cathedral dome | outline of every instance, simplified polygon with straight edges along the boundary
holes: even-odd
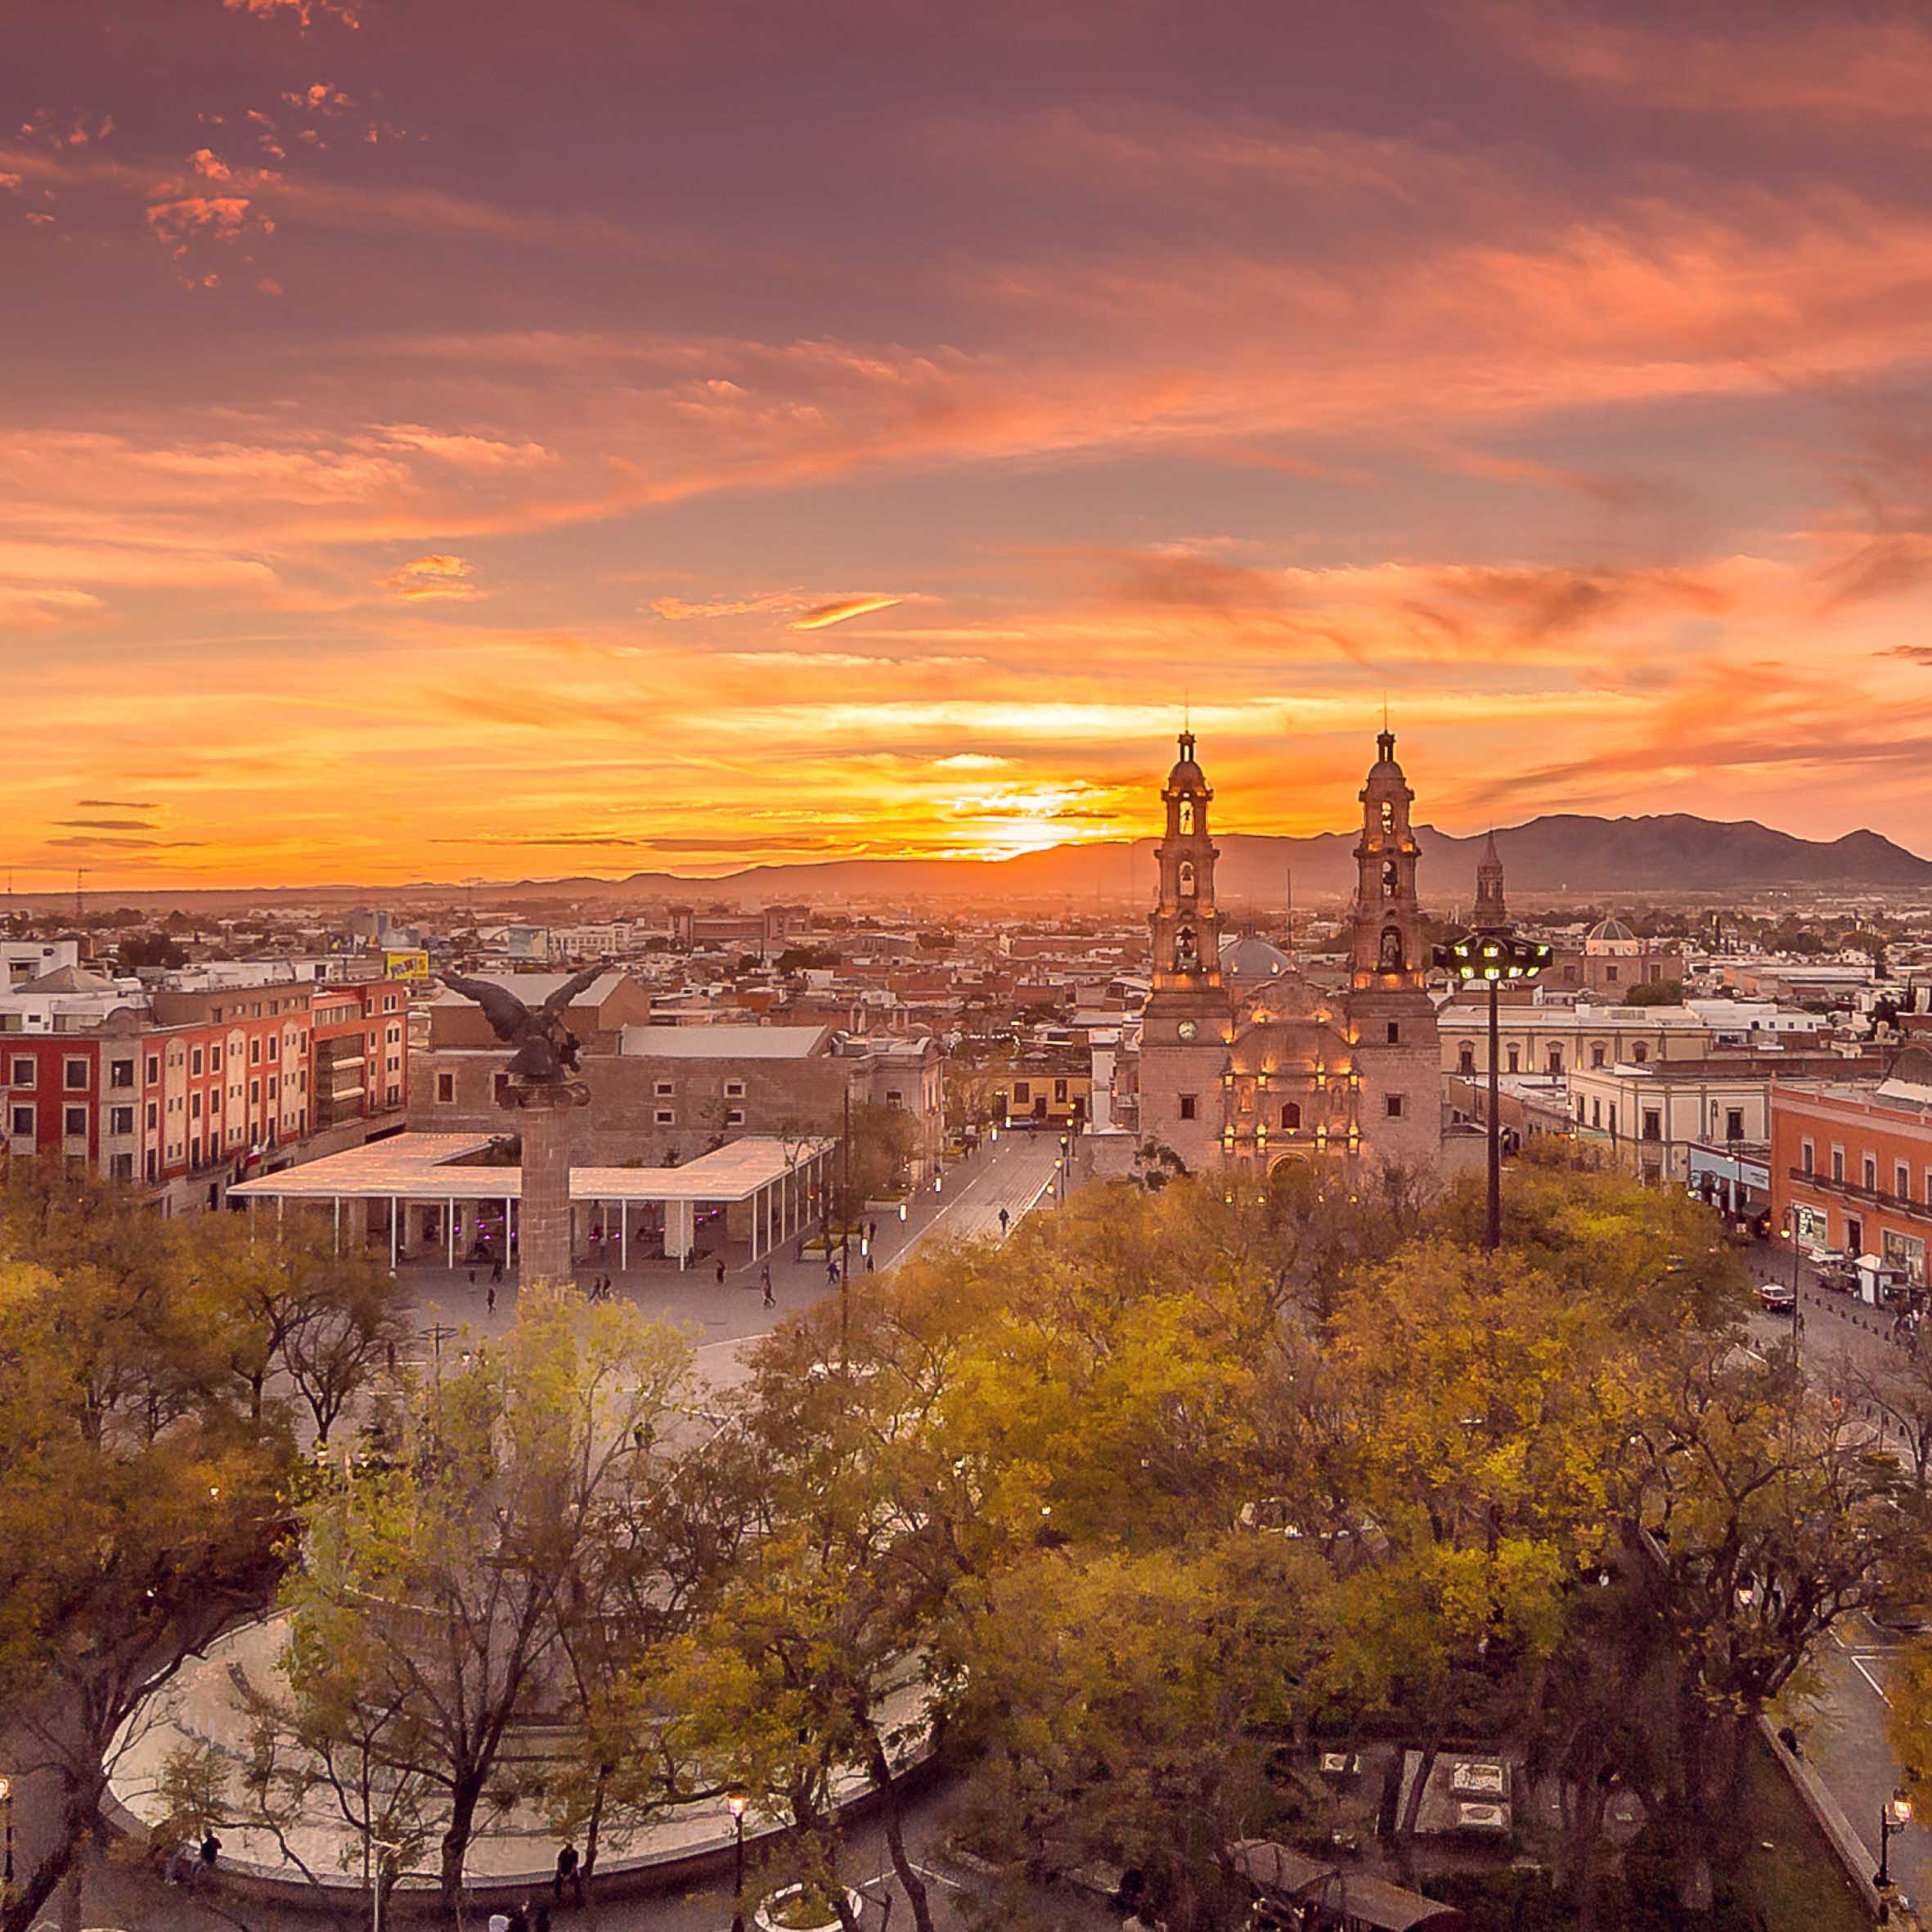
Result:
[[[1612,916],[1604,919],[1591,928],[1585,938],[1585,954],[1599,955],[1609,953],[1635,953],[1642,944],[1637,935],[1621,920]]]
[[[1285,954],[1267,940],[1252,935],[1224,938],[1220,949],[1220,968],[1224,979],[1241,985],[1258,985],[1292,971],[1292,963]]]
[[[1179,756],[1169,773],[1166,789],[1170,792],[1188,791],[1204,793],[1207,789],[1204,774],[1194,757],[1195,739],[1191,731],[1180,734],[1179,740]]]

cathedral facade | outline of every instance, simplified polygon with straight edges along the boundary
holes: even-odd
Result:
[[[1413,795],[1395,757],[1395,736],[1385,728],[1364,789],[1346,988],[1323,991],[1287,965],[1261,966],[1251,940],[1224,949],[1209,817],[1213,797],[1186,731],[1161,794],[1166,823],[1158,849],[1158,898],[1152,914],[1152,986],[1143,1014],[1138,1072],[1139,1138],[1171,1149],[1191,1170],[1223,1169],[1265,1175],[1283,1161],[1310,1159],[1432,1172],[1441,1165],[1443,1146],[1439,1043],[1434,1003],[1425,987],[1428,961],[1415,883],[1418,849],[1409,824]]]

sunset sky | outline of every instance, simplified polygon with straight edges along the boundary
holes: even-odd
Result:
[[[1154,4],[1151,1],[9,0],[0,82],[0,860],[27,892],[88,874],[89,888],[693,871],[835,854],[990,854],[1144,831],[1185,705],[1230,829],[1310,831],[1347,822],[1386,694],[1422,819],[1461,833],[1554,810],[1748,816],[1814,837],[1869,825],[1925,851],[1932,676],[1932,34],[1921,12],[1804,4]]]

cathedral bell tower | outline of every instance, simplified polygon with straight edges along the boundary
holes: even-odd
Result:
[[[1498,928],[1508,923],[1504,890],[1504,873],[1492,830],[1489,834],[1476,872],[1476,893],[1471,923],[1476,929]]]
[[[1358,991],[1422,991],[1428,959],[1415,885],[1418,847],[1412,833],[1409,814],[1414,795],[1394,756],[1395,736],[1386,726],[1377,739],[1378,757],[1359,795],[1364,808],[1362,838],[1354,851],[1358,865],[1358,886],[1353,912],[1352,985]]]
[[[1194,757],[1195,739],[1190,730],[1179,737],[1179,756],[1161,794],[1166,815],[1164,834],[1156,851],[1159,870],[1157,902],[1151,916],[1153,991],[1193,992],[1220,988],[1220,915],[1215,896],[1214,869],[1217,852],[1209,837],[1208,808],[1213,795]]]

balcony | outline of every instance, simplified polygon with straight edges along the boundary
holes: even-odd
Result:
[[[1862,1184],[1834,1178],[1826,1173],[1793,1166],[1787,1170],[1788,1177],[1793,1181],[1841,1198],[1932,1224],[1932,1205],[1880,1188],[1868,1188]]]

